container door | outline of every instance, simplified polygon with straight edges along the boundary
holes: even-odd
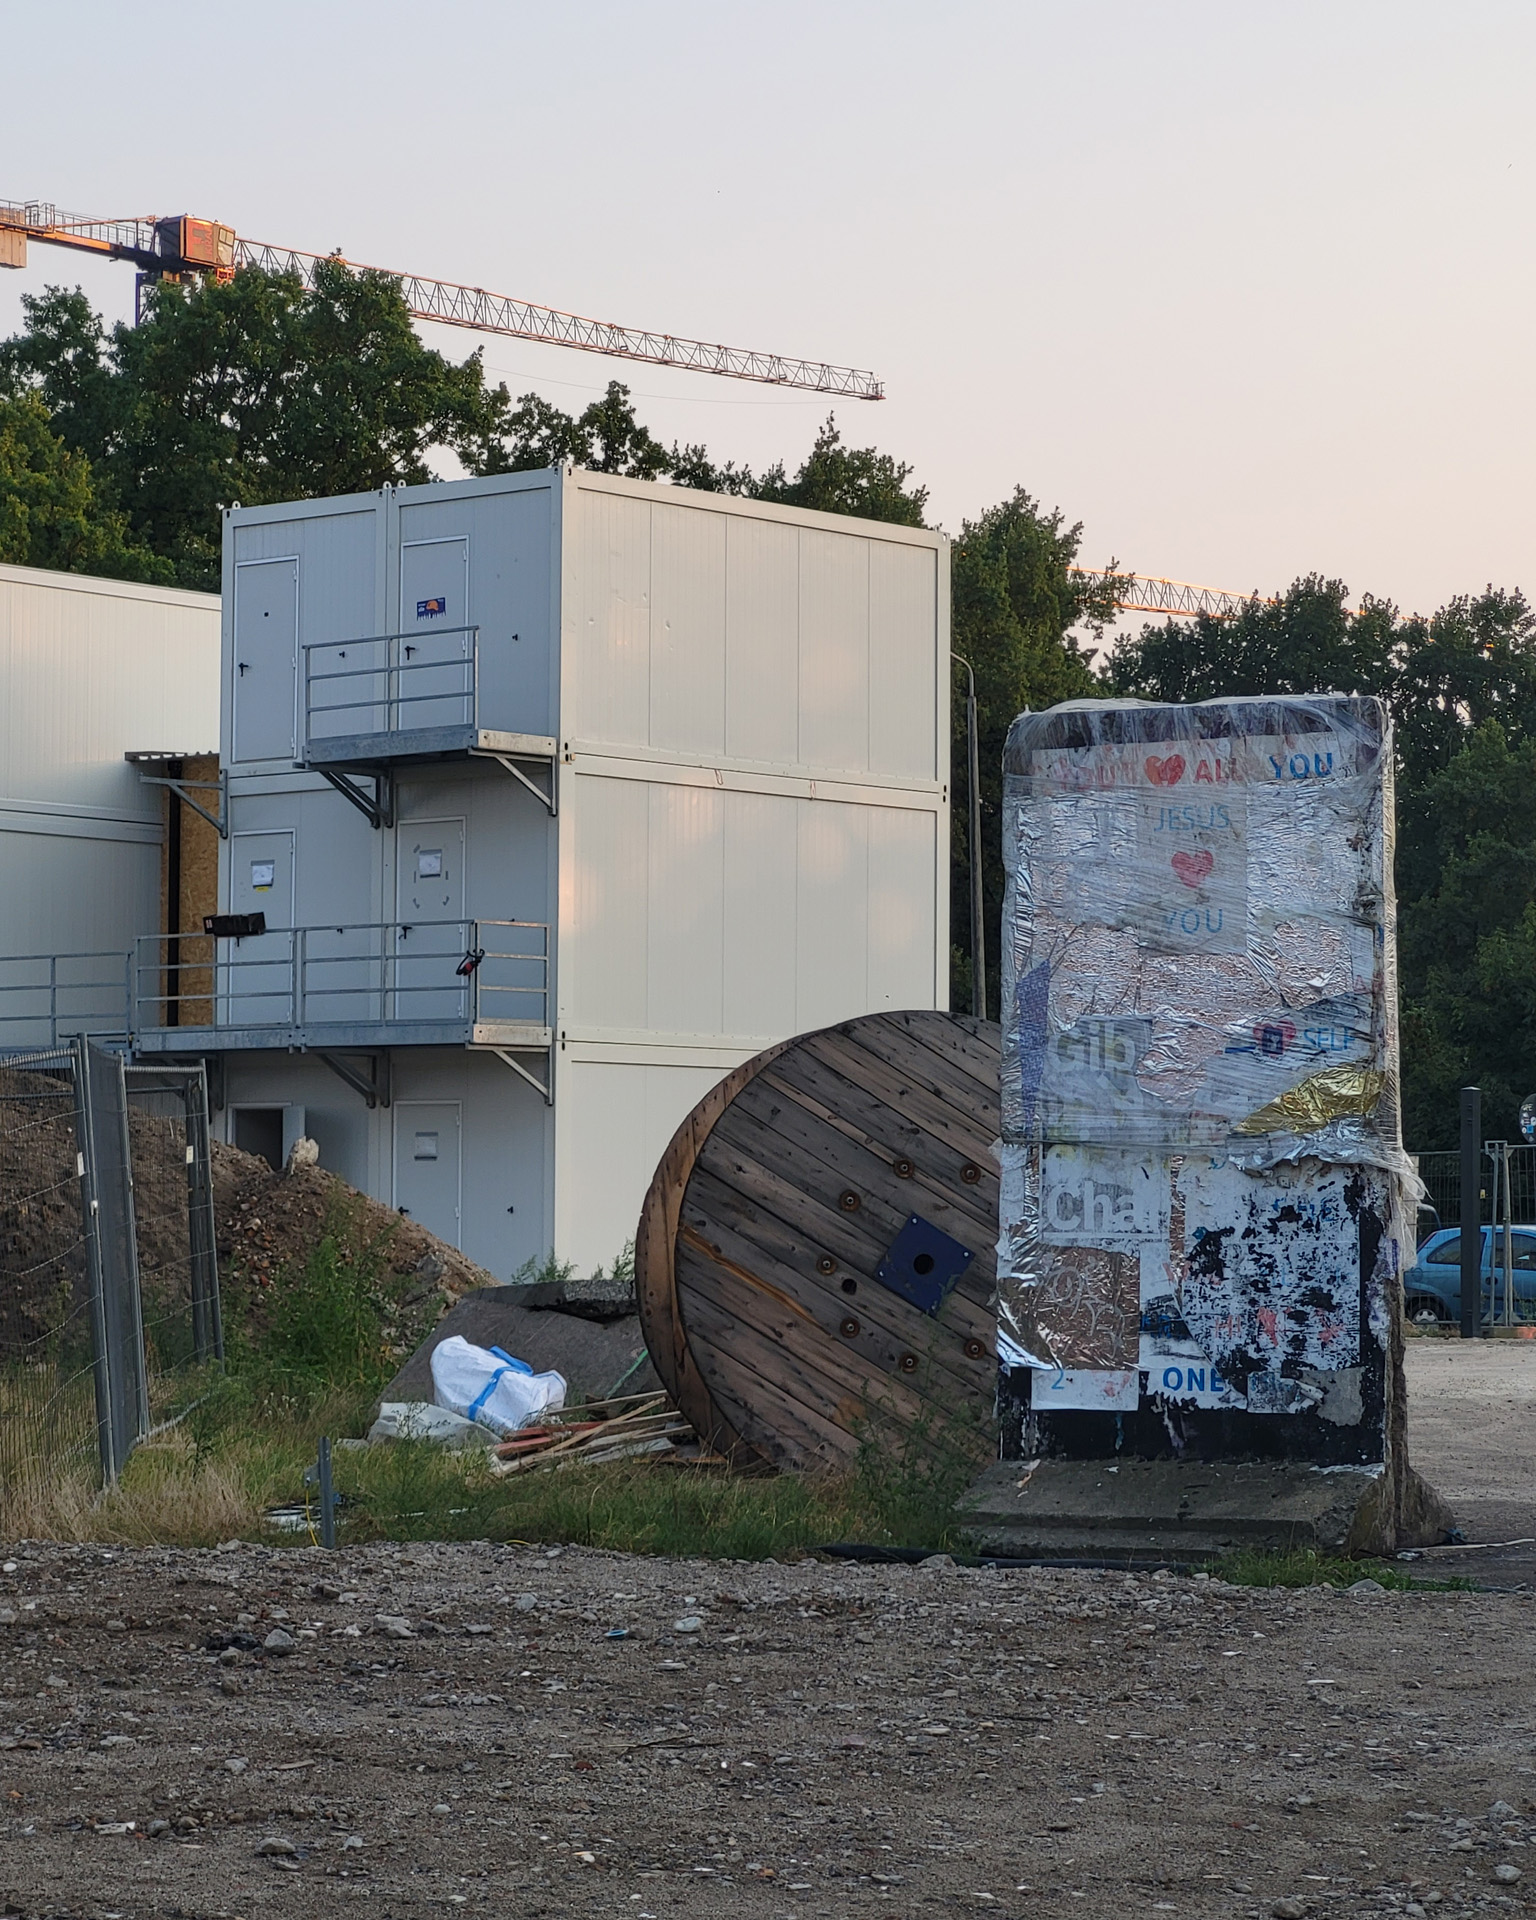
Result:
[[[298,617],[298,560],[286,558],[236,564],[235,573],[233,696],[233,757],[236,763],[276,759],[291,763],[295,756],[295,717]]]
[[[268,929],[262,936],[221,940],[216,941],[222,1024],[253,1026],[289,1024],[297,1017],[294,1006],[294,836],[292,830],[234,833],[230,841],[229,911],[234,914],[263,913]]]
[[[406,1101],[394,1103],[394,1204],[401,1212],[454,1247],[460,1246],[461,1121],[459,1103]]]
[[[464,817],[401,821],[396,827],[396,883],[397,897],[392,1018],[405,1021],[458,1021],[467,1019],[471,984],[456,972],[469,947],[469,928],[465,918]]]
[[[399,701],[397,725],[401,730],[474,724],[472,636],[466,631],[468,620],[469,543],[467,536],[402,544],[400,567],[399,671],[396,690]]]

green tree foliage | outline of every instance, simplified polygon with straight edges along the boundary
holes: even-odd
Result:
[[[1103,693],[1079,633],[1098,644],[1114,614],[1114,580],[1073,574],[1081,537],[1081,524],[1067,525],[1060,510],[1045,511],[1021,488],[1011,498],[963,525],[952,550],[952,648],[975,672],[978,710],[983,888],[989,956],[988,1010],[996,1014],[998,977],[996,931],[1001,925],[1003,882],[1001,842],[1003,748],[1009,724],[1021,710]],[[966,746],[965,674],[956,667],[952,713],[952,853],[953,1005],[971,1006],[968,758]]]
[[[672,469],[672,457],[637,419],[628,386],[611,380],[604,395],[574,417],[531,392],[522,396],[510,413],[498,444],[484,453],[477,470],[487,472],[534,470],[566,463],[647,481],[663,477]]]
[[[1455,1145],[1459,1086],[1482,1086],[1486,1131],[1514,1138],[1518,1101],[1536,1087],[1536,906],[1536,622],[1521,595],[1495,590],[1454,600],[1431,616],[1400,619],[1388,603],[1369,600],[1353,612],[1343,583],[1314,576],[1299,580],[1272,605],[1253,600],[1232,620],[1172,621],[1149,627],[1117,648],[1105,676],[1115,691],[1164,701],[1328,689],[1381,693],[1393,708],[1397,758],[1396,886],[1398,898],[1405,1138],[1417,1150]]]
[[[28,328],[0,348],[0,387],[40,395],[67,447],[88,457],[105,498],[125,514],[134,537],[170,561],[181,585],[218,588],[222,507],[346,493],[432,478],[428,455],[442,448],[478,465],[499,442],[508,406],[505,388],[487,390],[478,354],[456,365],[421,344],[395,280],[377,272],[356,272],[338,261],[320,264],[311,290],[294,277],[246,269],[226,283],[163,284],[153,290],[146,323],[106,332],[81,293],[55,288],[25,300]]]
[[[164,583],[172,579],[171,565],[131,540],[123,515],[102,503],[86,456],[68,449],[51,428],[48,410],[34,393],[12,399],[0,399],[0,563]]]

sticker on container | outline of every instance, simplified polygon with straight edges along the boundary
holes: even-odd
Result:
[[[1204,1408],[1242,1408],[1247,1404],[1243,1393],[1235,1389],[1217,1369],[1207,1361],[1173,1360],[1149,1369],[1147,1375],[1147,1392],[1150,1397],[1158,1397]]]
[[[1041,1236],[1048,1244],[1100,1246],[1134,1254],[1147,1240],[1168,1241],[1170,1188],[1166,1160],[1111,1147],[1061,1145],[1048,1148],[1043,1157],[1041,1196]]]
[[[250,872],[250,883],[253,890],[271,890],[275,884],[275,861],[269,860],[251,861]]]
[[[1031,1377],[1031,1406],[1036,1411],[1059,1410],[1082,1410],[1102,1412],[1135,1411],[1139,1403],[1140,1373],[1134,1369],[1035,1370]]]
[[[425,619],[445,616],[447,611],[447,596],[434,596],[420,600],[416,604],[417,619]]]
[[[1167,952],[1234,952],[1246,946],[1248,882],[1245,793],[1236,785],[1198,798],[1166,791],[1141,797],[1137,870],[1121,881],[1127,900],[1127,917],[1149,949]]]

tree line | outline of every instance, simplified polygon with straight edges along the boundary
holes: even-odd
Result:
[[[108,328],[78,288],[24,297],[25,327],[0,346],[0,561],[217,591],[223,508],[426,482],[446,457],[470,475],[523,470],[569,461],[603,471],[919,527],[929,498],[908,465],[874,448],[849,447],[830,417],[795,470],[780,462],[757,474],[696,444],[662,445],[637,418],[628,389],[617,381],[579,414],[487,382],[479,352],[456,364],[421,342],[394,279],[325,262],[308,289],[295,277],[244,270],[232,280],[154,287],[143,324]],[[1481,1083],[1488,1131],[1514,1137],[1518,1102],[1536,1087],[1536,623],[1521,593],[1490,588],[1407,618],[1387,599],[1353,604],[1344,582],[1312,575],[1228,618],[1169,619],[1104,647],[1114,616],[1114,579],[1075,574],[1082,529],[1020,489],[958,530],[952,550],[952,646],[976,671],[980,733],[983,880],[988,928],[1001,918],[1001,755],[1015,713],[1070,698],[1116,695],[1175,701],[1326,689],[1385,694],[1394,712],[1397,748],[1397,870],[1406,1139],[1416,1149],[1455,1145],[1458,1086]],[[953,1002],[971,1004],[964,702],[956,701],[953,763]]]

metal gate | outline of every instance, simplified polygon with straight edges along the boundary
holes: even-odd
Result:
[[[0,1057],[0,1500],[8,1505],[69,1479],[115,1480],[135,1445],[158,1426],[176,1419],[205,1390],[206,1366],[222,1358],[205,1080],[201,1067],[140,1068],[82,1036],[66,1047]]]

